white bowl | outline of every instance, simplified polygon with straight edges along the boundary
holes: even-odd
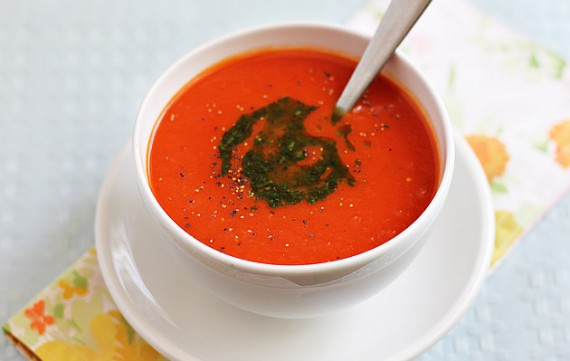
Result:
[[[138,185],[141,196],[151,215],[170,238],[170,244],[178,248],[177,252],[184,267],[183,272],[193,272],[197,281],[220,298],[240,308],[264,315],[288,318],[299,318],[323,315],[361,302],[377,293],[403,272],[412,262],[428,238],[430,229],[443,206],[450,187],[454,161],[454,140],[446,112],[439,98],[414,65],[399,54],[395,54],[382,72],[410,91],[419,103],[430,120],[437,138],[442,167],[439,187],[431,203],[416,221],[401,233],[386,243],[366,252],[333,262],[304,265],[271,265],[244,260],[214,250],[192,237],[177,225],[163,210],[151,192],[147,174],[147,157],[149,142],[155,125],[167,103],[187,82],[206,68],[230,56],[260,48],[275,47],[313,47],[358,57],[367,45],[367,37],[338,26],[319,24],[300,24],[296,23],[266,26],[228,36],[195,49],[183,57],[168,69],[151,88],[139,109],[134,130],[133,143]]]

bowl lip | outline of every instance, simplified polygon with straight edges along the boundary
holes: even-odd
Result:
[[[396,50],[390,62],[401,62],[414,77],[426,88],[440,117],[444,144],[438,144],[441,158],[445,161],[437,191],[428,206],[413,223],[389,241],[367,251],[339,260],[309,264],[269,264],[243,259],[215,250],[192,236],[176,224],[162,208],[152,192],[147,177],[147,157],[140,157],[141,147],[147,152],[153,134],[145,135],[146,142],[140,143],[143,113],[148,106],[157,90],[167,79],[171,78],[174,71],[197,55],[217,45],[230,41],[240,41],[241,38],[254,36],[259,33],[277,31],[302,30],[306,31],[317,30],[346,35],[368,42],[370,35],[339,25],[320,22],[284,22],[261,25],[233,32],[224,36],[213,39],[187,52],[167,68],[153,84],[146,94],[138,110],[133,131],[132,147],[136,171],[136,177],[139,193],[151,214],[181,248],[192,257],[199,252],[201,260],[206,258],[249,273],[272,276],[294,276],[332,272],[361,267],[373,261],[383,254],[390,252],[415,232],[427,230],[436,217],[442,207],[449,190],[453,174],[455,155],[455,147],[451,123],[441,98],[416,65]],[[226,58],[240,53],[228,53]],[[417,236],[414,242],[421,238]]]

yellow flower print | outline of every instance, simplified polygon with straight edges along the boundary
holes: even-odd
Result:
[[[496,177],[503,174],[510,158],[506,147],[499,139],[483,135],[470,135],[465,138],[474,151],[482,166],[488,180],[490,182]]]
[[[131,360],[146,361],[156,361],[165,360],[162,356],[143,340],[137,336],[135,332],[118,311],[109,311],[93,318],[90,327],[93,345],[84,345],[58,340],[45,343],[36,350],[36,354],[41,360],[98,361],[127,361]]]
[[[67,279],[63,279],[59,280],[58,284],[60,288],[62,288],[63,292],[63,296],[65,300],[69,300],[76,294],[80,296],[87,294],[88,288],[88,280],[77,272],[72,270],[73,278],[73,283],[70,283]]]
[[[524,230],[518,223],[512,213],[503,210],[499,210],[495,212],[496,229],[494,249],[491,262],[491,266],[495,265],[505,255],[520,236]]]
[[[550,138],[556,145],[556,160],[562,167],[566,168],[570,168],[570,118],[559,123],[552,127],[549,133]]]

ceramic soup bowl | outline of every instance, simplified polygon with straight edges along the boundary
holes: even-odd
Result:
[[[213,41],[190,52],[165,71],[152,87],[143,102],[137,115],[133,138],[138,187],[143,201],[152,217],[164,231],[167,246],[175,248],[182,272],[191,272],[198,283],[228,303],[252,312],[273,317],[296,318],[319,316],[359,303],[376,294],[402,274],[429,239],[430,229],[437,219],[446,199],[453,174],[454,146],[451,127],[442,102],[415,66],[396,52],[382,72],[407,89],[423,109],[433,129],[438,144],[441,165],[439,186],[431,202],[418,219],[402,232],[382,245],[351,257],[331,262],[302,265],[278,265],[253,262],[228,255],[203,244],[177,225],[166,213],[155,198],[149,185],[147,157],[153,130],[161,114],[173,96],[187,83],[205,69],[231,56],[261,48],[298,47],[324,49],[358,58],[367,45],[368,37],[338,26],[319,24],[300,24],[296,23],[266,26],[242,32]]]

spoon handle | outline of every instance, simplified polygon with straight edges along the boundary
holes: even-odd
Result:
[[[343,114],[349,111],[359,99],[361,95],[391,56],[412,27],[432,0],[392,0],[383,17],[376,31],[364,52],[361,59],[337,102],[335,112]]]

